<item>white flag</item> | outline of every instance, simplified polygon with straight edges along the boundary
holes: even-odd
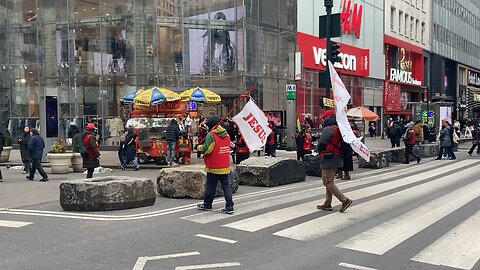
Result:
[[[265,144],[267,140],[268,135],[272,132],[268,125],[268,119],[265,115],[263,111],[259,109],[257,105],[251,100],[250,100],[239,114],[233,117],[233,121],[237,124],[248,147],[251,153],[256,150],[260,150]]]
[[[370,152],[366,146],[361,142],[361,138],[357,138],[352,130],[346,115],[345,109],[351,97],[343,82],[334,68],[331,62],[329,60],[329,70],[333,91],[336,109],[336,115],[337,123],[341,133],[343,140],[351,145],[352,149],[368,162],[369,162],[370,158]]]

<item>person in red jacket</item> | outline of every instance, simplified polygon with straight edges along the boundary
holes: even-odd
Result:
[[[88,155],[83,157],[82,156],[83,162],[83,167],[87,169],[87,178],[93,178],[93,173],[95,168],[100,167],[100,156],[99,147],[95,135],[97,130],[96,126],[92,123],[87,123],[86,130],[82,133],[81,138],[85,146],[88,151]]]
[[[234,203],[232,197],[232,193],[228,178],[230,171],[230,138],[225,129],[220,124],[221,118],[217,116],[212,116],[206,123],[209,129],[209,132],[206,136],[203,144],[196,146],[197,150],[204,154],[205,171],[207,172],[207,180],[203,203],[197,205],[199,210],[208,211],[212,211],[212,204],[215,196],[218,182],[221,184],[223,191],[226,205],[222,212],[228,214],[234,214]]]
[[[405,160],[404,164],[409,164],[410,159],[410,155],[411,155],[416,158],[418,164],[420,162],[421,158],[417,156],[413,153],[413,148],[415,144],[415,131],[413,128],[413,123],[411,122],[406,125],[407,131],[406,131],[404,136],[405,148]]]
[[[265,149],[266,155],[269,156],[276,157],[276,128],[274,123],[272,122],[274,121],[269,121],[269,125],[267,125],[271,128],[272,132],[268,135],[266,144]]]
[[[241,133],[239,132],[238,131],[237,141],[235,142],[236,150],[236,165],[240,164],[240,162],[249,158],[250,156],[250,151]]]
[[[310,125],[307,124],[305,128],[305,130],[303,140],[303,146],[304,154],[310,154],[312,153],[313,145],[311,132]]]

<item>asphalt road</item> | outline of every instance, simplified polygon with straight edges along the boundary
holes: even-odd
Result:
[[[62,211],[56,199],[32,205],[24,198],[23,206],[10,206],[0,211],[0,269],[123,269],[127,270],[154,269],[263,269],[267,270],[290,269],[344,269],[377,270],[422,269],[428,270],[449,269],[480,269],[480,197],[480,177],[478,173],[480,158],[461,155],[457,161],[427,159],[418,164],[400,165],[380,170],[363,171],[350,181],[338,181],[340,188],[355,202],[345,214],[338,213],[338,204],[332,212],[317,211],[315,206],[323,201],[324,193],[320,178],[309,177],[306,182],[272,188],[248,187],[242,185],[234,198],[237,212],[233,215],[220,214],[224,198],[217,198],[213,212],[201,212],[195,209],[196,200],[158,198],[154,206],[138,209],[97,213],[70,213]],[[48,185],[58,185],[57,178],[47,183],[25,183],[26,189],[54,193]],[[142,176],[156,178],[157,170],[143,170]],[[132,174],[136,172],[117,171],[112,174]],[[2,183],[0,189],[8,189],[8,183]],[[0,192],[0,200],[4,201],[5,192]]]

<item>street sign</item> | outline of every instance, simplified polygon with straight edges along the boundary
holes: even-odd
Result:
[[[335,106],[335,101],[333,99],[325,98],[324,96],[323,101],[323,105],[326,107],[334,108]]]
[[[286,100],[296,100],[296,85],[294,84],[287,84],[286,87]]]
[[[330,37],[334,38],[336,37],[340,37],[341,35],[341,24],[340,13],[335,13],[337,14],[331,14],[331,18]],[[327,38],[327,33],[326,25],[327,15],[322,15],[324,16],[319,16],[319,38]]]

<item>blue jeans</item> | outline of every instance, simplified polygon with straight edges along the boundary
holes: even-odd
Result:
[[[135,156],[126,156],[124,159],[124,163],[122,165],[124,168],[131,163],[133,163],[133,164],[135,168],[139,167],[139,165],[136,159],[135,160]]]
[[[167,141],[167,163],[171,163],[175,161],[176,149],[176,142],[173,142]]]
[[[234,205],[233,201],[231,188],[228,179],[228,174],[219,174],[207,173],[207,180],[205,192],[204,197],[204,204],[206,208],[212,208],[212,204],[215,197],[218,182],[220,182],[223,190],[224,196],[226,203],[226,207],[233,207]]]

